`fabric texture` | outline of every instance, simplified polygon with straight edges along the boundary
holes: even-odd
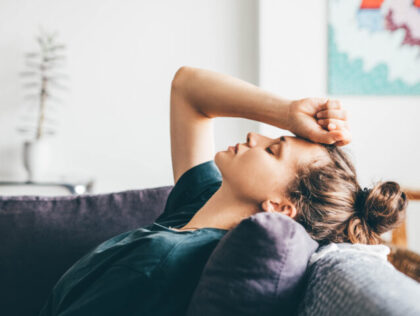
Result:
[[[207,260],[214,248],[228,230],[213,228],[203,228],[191,231],[179,231],[168,228],[156,222],[151,225],[120,234],[102,243],[76,262],[59,280],[41,314],[46,316],[55,315],[66,316],[113,315],[185,315],[186,309]],[[179,179],[168,198],[166,212],[162,216],[161,223],[167,218],[176,218],[177,225],[185,225],[195,213],[214,193],[220,185],[219,175],[213,161],[207,161],[192,168]],[[219,185],[213,185],[211,191],[208,186],[215,183]]]
[[[240,222],[238,226],[226,234],[217,246],[206,265],[196,290],[190,303],[187,315],[216,315],[221,316],[243,315],[289,315],[295,313],[301,297],[305,281],[305,271],[310,257],[318,247],[318,243],[313,240],[301,225],[289,217],[279,213],[259,213]]]
[[[317,261],[328,255],[333,252],[347,252],[354,253],[358,255],[367,254],[371,256],[376,256],[381,259],[385,262],[390,264],[387,259],[387,257],[390,252],[390,248],[387,246],[382,244],[374,245],[361,244],[357,243],[353,244],[349,243],[330,243],[330,244],[320,247],[319,250],[314,253],[311,257],[309,263],[311,265]]]
[[[7,316],[37,315],[45,302],[51,290],[60,277],[72,264],[95,246],[107,239],[120,233],[151,224],[161,214],[172,186],[159,187],[102,194],[95,194],[72,196],[0,196],[0,313]]]
[[[308,270],[308,282],[303,299],[299,307],[298,315],[340,315],[344,316],[363,315],[369,316],[398,315],[420,315],[420,284],[397,270],[386,260],[387,246],[381,245],[366,245],[341,243],[322,246],[311,258]]]
[[[0,293],[0,310],[2,315],[15,316],[37,315],[54,285],[63,273],[79,258],[97,245],[113,236],[138,228],[157,224],[152,224],[165,208],[165,204],[173,186],[161,187],[102,194],[74,196],[43,197],[37,196],[0,196]],[[300,315],[419,315],[419,285],[415,282],[382,261],[377,256],[369,257],[356,257],[354,253],[331,251],[309,267],[308,282],[300,309]],[[108,274],[110,278],[118,272],[116,268]],[[255,283],[250,285],[254,288],[259,285]],[[278,310],[279,315],[284,314]]]
[[[208,199],[220,186],[222,182],[222,176],[213,159],[195,166],[183,173],[170,193],[163,214],[156,219],[156,222],[164,226],[169,227],[179,228],[185,225],[193,217],[196,212]]]

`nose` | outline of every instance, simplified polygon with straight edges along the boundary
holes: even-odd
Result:
[[[247,143],[246,143],[250,148],[258,146],[264,147],[269,145],[273,143],[273,142],[277,142],[277,139],[275,139],[253,132],[248,132],[247,135]],[[285,137],[283,135],[282,140],[285,141]]]
[[[255,136],[256,138],[256,133],[252,132],[248,132],[247,137],[247,144],[251,147],[255,146],[256,145],[256,141]]]

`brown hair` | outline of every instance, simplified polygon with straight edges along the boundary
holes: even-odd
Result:
[[[408,202],[406,195],[401,189],[398,183],[390,181],[376,183],[371,189],[362,189],[358,183],[355,169],[346,152],[334,145],[323,145],[329,154],[331,161],[327,164],[320,166],[313,163],[299,167],[296,178],[289,186],[287,196],[297,209],[296,221],[303,225],[312,238],[322,244],[326,244],[330,242],[345,242],[371,244],[378,244],[383,233],[398,226],[405,217],[405,212]]]

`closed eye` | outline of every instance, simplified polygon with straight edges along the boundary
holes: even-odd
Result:
[[[270,148],[271,147],[267,147],[266,150],[268,152],[271,154],[274,154]]]

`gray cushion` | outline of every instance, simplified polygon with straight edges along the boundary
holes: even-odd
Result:
[[[52,288],[62,274],[78,259],[93,247],[113,236],[132,229],[151,224],[162,212],[170,190],[173,186],[166,186],[139,190],[132,190],[114,193],[73,196],[45,197],[35,196],[0,196],[0,311],[2,315],[36,315],[44,304]]]
[[[244,220],[236,227],[225,235],[216,247],[209,259],[204,269],[200,280],[189,306],[188,315],[230,315],[279,315],[279,313],[288,315],[296,311],[299,302],[301,298],[305,277],[305,271],[310,257],[318,247],[317,243],[312,239],[301,225],[287,216],[277,213],[259,213]]]
[[[308,282],[304,297],[300,306],[298,315],[339,315],[343,316],[362,315],[375,315],[379,316],[390,315],[420,315],[420,284],[397,270],[392,265],[382,258],[357,251],[332,251],[308,267]]]

